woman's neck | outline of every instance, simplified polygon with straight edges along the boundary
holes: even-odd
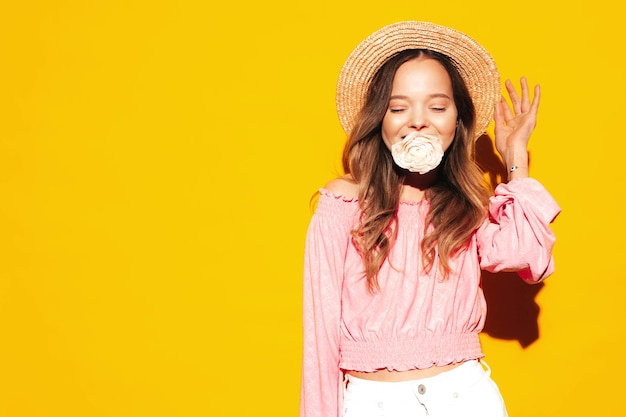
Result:
[[[422,174],[409,172],[405,175],[402,187],[400,193],[400,201],[422,201],[425,197],[426,190],[436,183],[439,176],[439,169],[437,168],[425,174]]]

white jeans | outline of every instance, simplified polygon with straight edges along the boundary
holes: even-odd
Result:
[[[344,417],[418,417],[422,416],[437,417],[506,417],[507,413],[502,397],[497,386],[490,376],[490,368],[484,363],[477,360],[471,360],[455,368],[432,377],[403,382],[382,382],[366,380],[346,375],[346,388],[344,394]],[[486,366],[486,371],[482,364]]]

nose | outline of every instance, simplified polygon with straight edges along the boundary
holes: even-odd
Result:
[[[423,112],[417,110],[413,112],[412,112],[410,120],[409,127],[414,129],[419,130],[428,126],[428,121],[427,117],[423,114]]]

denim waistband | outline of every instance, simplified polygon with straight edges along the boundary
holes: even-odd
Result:
[[[459,366],[448,371],[443,372],[434,376],[412,380],[395,382],[367,380],[346,374],[346,384],[351,384],[354,388],[364,392],[380,393],[383,392],[394,392],[401,396],[404,393],[429,390],[430,391],[437,391],[442,388],[447,390],[461,388],[472,384],[486,375],[490,375],[490,367],[482,360],[468,360]]]

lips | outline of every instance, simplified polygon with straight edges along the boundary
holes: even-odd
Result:
[[[429,172],[439,165],[444,155],[443,146],[441,140],[436,136],[412,132],[403,139],[403,140],[392,145],[391,152],[395,163],[402,168],[422,174]]]

